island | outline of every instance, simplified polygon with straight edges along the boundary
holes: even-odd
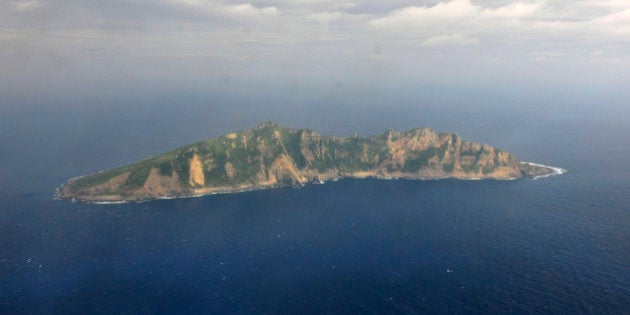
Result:
[[[320,183],[341,178],[420,179],[441,179],[445,178],[506,180],[527,177],[538,177],[553,174],[557,169],[538,164],[520,162],[510,153],[486,144],[464,141],[456,133],[438,133],[428,128],[417,128],[403,132],[388,130],[384,134],[370,136],[328,137],[307,129],[291,129],[272,122],[265,122],[251,129],[231,133],[179,148],[161,155],[148,158],[127,166],[70,179],[57,189],[56,196],[61,199],[69,199],[87,202],[120,202],[196,196],[218,193],[226,193],[286,186],[299,186],[309,183]]]

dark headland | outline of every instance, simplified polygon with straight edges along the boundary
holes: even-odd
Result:
[[[290,129],[272,122],[266,122],[252,129],[236,132],[190,145],[119,168],[70,179],[59,188],[56,194],[58,198],[94,202],[138,201],[165,198],[187,197],[216,193],[225,193],[285,186],[295,186],[347,177],[360,178],[372,177],[386,179],[439,179],[444,178],[505,180],[526,177],[542,177],[558,173],[560,169],[532,163],[519,162],[511,153],[489,145],[461,140],[459,135],[452,133],[438,133],[428,128],[418,128],[403,132],[388,130],[384,134],[367,137],[327,137],[306,129]]]

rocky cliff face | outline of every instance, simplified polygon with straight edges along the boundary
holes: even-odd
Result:
[[[269,121],[249,130],[237,132],[188,146],[120,168],[69,180],[59,189],[58,196],[62,198],[73,198],[86,201],[144,200],[165,197],[178,197],[272,187],[297,185],[343,177],[359,177],[426,179],[434,178],[489,179],[513,179],[535,172],[545,172],[541,169],[533,170],[531,165],[524,167],[511,153],[483,144],[465,141],[455,134],[439,133],[427,128],[414,129],[406,132],[388,131],[383,134],[366,138],[357,136],[344,138],[322,136],[311,130],[286,128]]]

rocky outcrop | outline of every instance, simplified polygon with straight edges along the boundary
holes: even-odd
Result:
[[[457,134],[436,132],[428,128],[420,128],[402,132],[388,130],[384,134],[367,137],[327,137],[306,129],[297,130],[286,128],[268,121],[252,129],[233,133],[188,146],[120,168],[69,180],[58,191],[58,197],[90,201],[146,200],[164,197],[181,197],[221,192],[230,192],[271,187],[303,185],[310,182],[345,177],[407,178],[412,179],[454,178],[467,179],[511,179],[533,175],[537,176],[551,172],[545,167],[521,163],[510,153],[485,144],[464,141]]]
[[[203,187],[205,183],[205,177],[203,171],[203,167],[198,155],[194,153],[192,160],[190,161],[189,172],[189,183],[191,187]],[[226,163],[226,172],[229,176],[229,174]]]

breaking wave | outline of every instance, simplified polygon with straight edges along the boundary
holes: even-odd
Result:
[[[558,175],[564,174],[568,171],[567,170],[559,167],[555,167],[531,162],[523,162],[521,163],[544,168],[546,168],[552,170],[550,173],[542,175],[535,176],[531,179],[536,180],[542,178]]]

